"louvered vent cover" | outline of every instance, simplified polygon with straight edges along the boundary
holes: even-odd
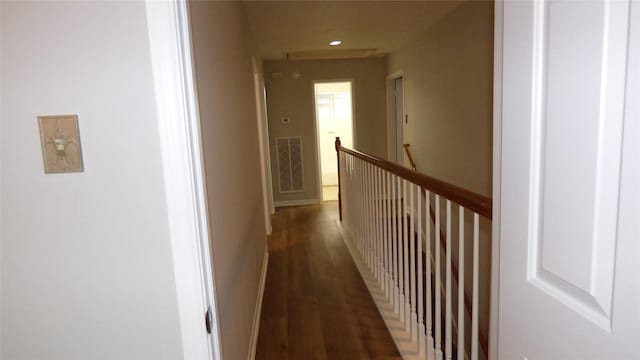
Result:
[[[302,158],[302,142],[301,137],[282,137],[276,139],[277,145],[278,172],[279,182],[279,190],[281,193],[296,192],[300,192],[304,191],[303,165]]]

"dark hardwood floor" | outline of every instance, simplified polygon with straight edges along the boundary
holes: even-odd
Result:
[[[398,351],[347,249],[335,224],[338,214],[336,201],[319,205],[283,208],[278,209],[273,218],[273,233],[268,242],[269,260],[256,355],[256,359],[401,359]]]

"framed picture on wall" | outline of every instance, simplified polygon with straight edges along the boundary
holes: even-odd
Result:
[[[83,162],[77,115],[57,115],[53,116],[39,116],[38,118],[43,158],[44,168],[45,173],[49,174],[54,173],[62,173],[83,172]]]

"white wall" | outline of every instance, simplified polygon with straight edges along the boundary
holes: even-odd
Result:
[[[195,1],[190,3],[195,62],[195,67],[204,150],[206,181],[210,214],[210,231],[219,307],[223,357],[227,360],[246,359],[250,346],[251,334],[266,246],[266,234],[262,188],[258,132],[252,59],[252,48],[246,18],[240,2],[213,2]]]
[[[137,2],[1,2],[1,57],[1,223],[1,332],[3,360],[180,359],[182,353],[164,193],[144,3]],[[44,175],[37,123],[38,114],[78,114],[86,171],[74,174]]]
[[[404,141],[411,145],[410,149],[416,163],[418,171],[486,196],[491,196],[492,189],[493,55],[493,1],[468,1],[462,3],[432,26],[422,37],[389,56],[388,74],[403,71],[405,112],[409,121],[405,126]],[[480,261],[479,284],[480,329],[486,335],[488,331],[488,323],[491,258],[491,225],[483,218],[480,223]],[[466,288],[467,296],[471,294],[472,245],[471,217],[468,212],[466,216],[465,247]],[[453,225],[459,222],[455,207],[451,218]],[[453,243],[453,255],[458,253],[457,243]],[[454,225],[452,237],[457,238],[457,230]],[[468,332],[471,321],[466,321]],[[457,264],[457,255],[452,261]],[[444,214],[444,203],[441,210]]]
[[[385,96],[386,58],[368,58],[364,59],[312,60],[297,61],[273,60],[263,62],[267,91],[268,116],[274,201],[281,203],[320,199],[318,184],[318,159],[315,139],[317,130],[314,124],[314,106],[313,81],[353,80],[353,94],[352,105],[354,109],[355,145],[358,150],[382,157],[386,157],[386,107]],[[280,193],[278,179],[276,137],[302,136],[303,142],[304,192]],[[290,124],[281,124],[281,116],[290,116]],[[273,73],[283,73],[282,78],[274,78]],[[299,72],[300,76],[297,80],[291,76],[295,72]]]
[[[405,142],[409,144],[419,171],[485,195],[491,195],[492,143],[493,17],[493,1],[470,1],[464,3],[434,24],[422,37],[389,56],[388,74],[403,71],[405,111],[409,121],[405,128]]]

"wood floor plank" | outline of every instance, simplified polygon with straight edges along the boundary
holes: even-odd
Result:
[[[318,308],[317,301],[314,297],[296,296],[295,295],[288,298],[288,359],[309,359],[322,360],[327,359],[321,327],[321,322]]]
[[[400,359],[399,354],[347,249],[335,224],[338,215],[336,203],[324,203],[319,205],[284,208],[278,209],[273,218],[273,233],[268,242],[270,257],[266,282],[256,359]]]
[[[288,326],[286,317],[269,317],[261,320],[260,329],[260,334],[268,334],[268,336],[259,336],[257,346],[256,359],[265,360],[288,360]]]

